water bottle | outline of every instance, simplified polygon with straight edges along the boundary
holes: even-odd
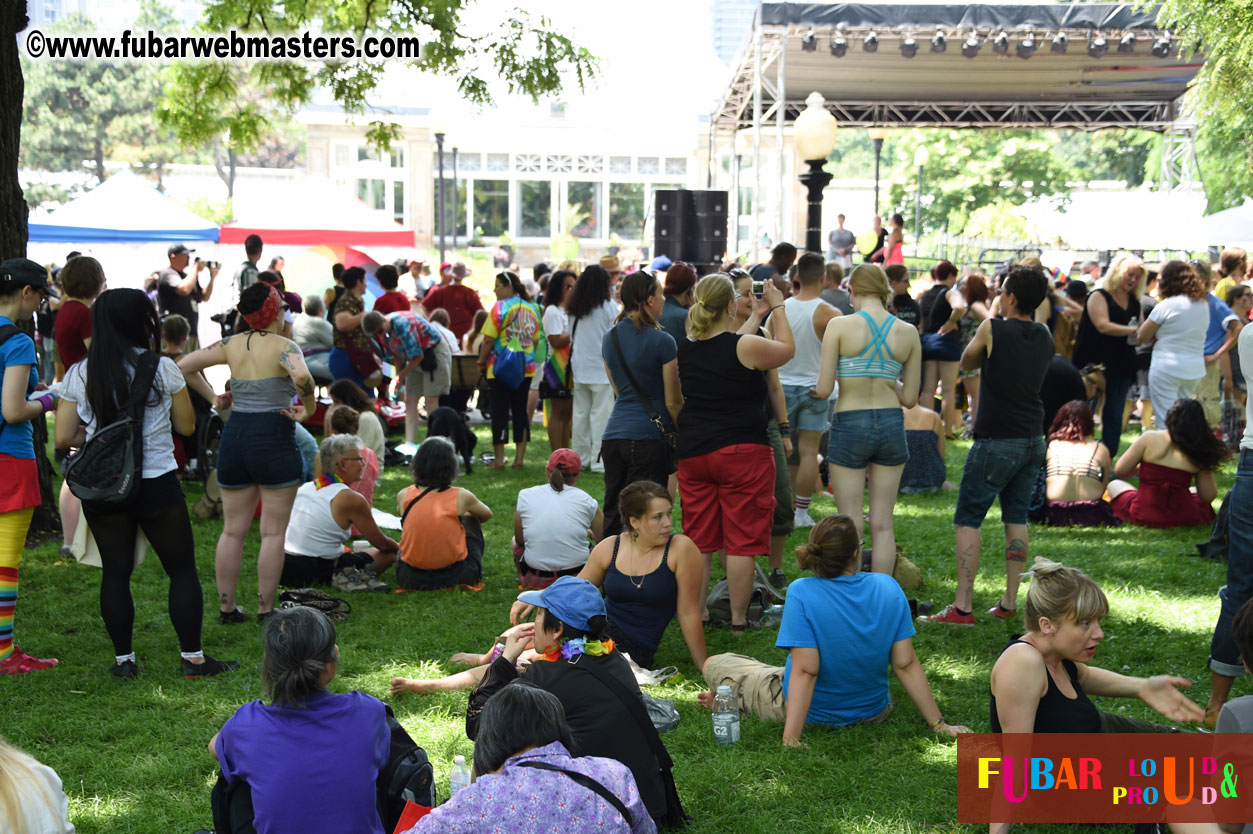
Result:
[[[730,745],[738,742],[740,738],[740,720],[739,711],[729,685],[721,685],[717,688],[713,711],[713,728],[715,740],[719,745]]]
[[[784,609],[784,605],[772,604],[762,609],[761,620],[763,627],[778,627],[781,623]]]
[[[469,786],[471,781],[470,772],[463,755],[455,755],[454,762],[449,777],[450,798],[463,789]]]

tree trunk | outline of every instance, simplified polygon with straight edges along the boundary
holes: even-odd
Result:
[[[228,200],[233,200],[233,191],[236,174],[237,157],[233,149],[228,148],[229,172],[229,178],[227,182],[228,194]]]
[[[23,106],[24,84],[19,58],[17,34],[28,26],[26,0],[0,0],[0,259],[25,256],[28,236],[27,216],[28,210],[17,175]],[[42,503],[35,510],[30,530],[30,538],[39,539],[61,529],[57,500],[52,488],[52,466],[46,455],[47,431],[46,420],[33,420],[35,449]],[[20,324],[25,331],[33,336],[33,321]]]
[[[103,156],[103,145],[101,137],[97,135],[94,142],[94,154],[93,154],[98,184],[104,182],[106,178]]]

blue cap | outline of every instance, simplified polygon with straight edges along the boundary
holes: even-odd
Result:
[[[659,255],[650,263],[650,271],[667,271],[673,264],[671,258],[665,255]]]
[[[574,576],[562,576],[546,589],[535,591],[525,591],[518,596],[518,601],[546,609],[563,622],[574,628],[584,631],[590,630],[589,620],[595,616],[605,616],[606,612],[604,601],[598,588],[588,581]]]

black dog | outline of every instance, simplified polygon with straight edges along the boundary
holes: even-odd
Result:
[[[477,437],[470,429],[463,415],[451,407],[441,406],[432,411],[428,418],[428,438],[432,436],[440,436],[448,438],[455,446],[464,463],[466,474],[472,474],[472,464]]]

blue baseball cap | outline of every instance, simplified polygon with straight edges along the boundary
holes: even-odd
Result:
[[[665,255],[659,255],[651,261],[650,268],[651,271],[667,271],[673,264],[672,259]]]
[[[586,631],[590,630],[589,620],[595,616],[606,616],[606,610],[604,601],[598,588],[588,581],[574,576],[562,576],[546,589],[526,591],[518,595],[518,601],[546,609],[563,622],[574,628]]]

